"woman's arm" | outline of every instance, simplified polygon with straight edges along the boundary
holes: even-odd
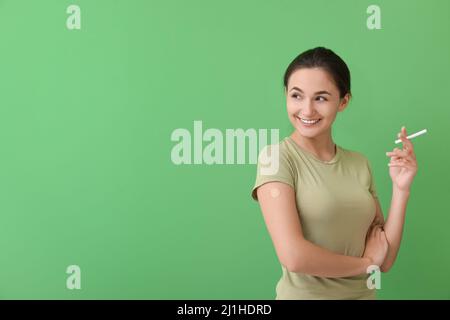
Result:
[[[396,148],[391,152],[387,152],[387,156],[391,157],[389,173],[393,182],[391,205],[386,223],[384,225],[385,234],[389,244],[388,253],[384,262],[380,267],[381,271],[385,272],[389,271],[396,259],[399,249],[402,236],[405,219],[406,208],[410,193],[410,190],[413,180],[417,173],[418,167],[413,145],[407,137],[406,128],[403,126],[398,136],[404,144],[402,149]],[[379,203],[376,205],[379,207]]]
[[[361,258],[337,254],[331,251],[316,245],[311,242],[306,240],[303,236],[298,210],[296,204],[294,188],[282,182],[268,182],[257,188],[257,194],[267,228],[274,244],[276,252],[281,264],[285,266],[289,271],[308,274],[325,277],[344,277],[358,275],[367,272],[367,267],[375,263],[374,261],[383,261],[385,253],[382,258],[366,255]],[[372,244],[371,249],[372,256],[375,251],[376,247]]]
[[[396,259],[399,250],[403,232],[403,228],[405,220],[406,208],[410,192],[398,189],[394,185],[392,193],[391,205],[387,219],[383,226],[384,231],[389,244],[388,252],[384,262],[380,267],[381,272],[388,272],[393,265]],[[377,215],[382,214],[380,204],[378,198],[376,198],[377,206]]]

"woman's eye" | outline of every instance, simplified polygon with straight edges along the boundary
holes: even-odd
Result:
[[[320,101],[327,101],[327,99],[323,96],[319,96],[315,99],[318,99]],[[300,95],[296,94],[292,94],[292,97],[295,99],[302,98]],[[323,100],[320,100],[321,99]]]

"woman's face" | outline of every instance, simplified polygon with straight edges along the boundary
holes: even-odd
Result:
[[[342,100],[339,96],[339,91],[330,75],[323,68],[304,68],[296,70],[292,73],[288,81],[288,87],[286,91],[287,109],[289,118],[292,124],[301,135],[307,137],[312,138],[331,131],[331,127],[336,117],[337,112],[342,111],[347,105],[350,97],[348,93]],[[316,124],[304,124],[300,119],[313,120],[321,119]]]

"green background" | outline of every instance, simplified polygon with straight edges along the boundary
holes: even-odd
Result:
[[[177,127],[193,131],[193,120],[203,120],[203,128],[280,129],[280,139],[293,132],[287,116],[281,77],[290,61],[302,51],[321,45],[332,49],[346,61],[352,73],[353,100],[343,113],[339,113],[333,128],[333,141],[346,148],[364,153],[372,163],[378,191],[385,216],[390,205],[392,183],[389,177],[386,152],[393,149],[397,133],[404,124],[409,133],[428,128],[428,133],[413,140],[420,169],[412,186],[401,251],[393,269],[382,277],[381,299],[450,299],[450,251],[448,199],[448,135],[450,107],[447,97],[450,84],[449,1],[322,1],[189,1],[61,0],[31,1],[0,0],[0,132],[1,142],[0,189],[0,298],[5,299],[129,299],[273,299],[281,269],[258,204],[250,196],[256,173],[255,164],[213,165],[174,165],[171,161],[171,134]],[[66,268],[73,263],[81,267],[81,290],[66,289]],[[366,8],[373,3],[381,7],[382,30],[368,30]],[[66,29],[67,8],[72,3],[81,7],[81,30]]]

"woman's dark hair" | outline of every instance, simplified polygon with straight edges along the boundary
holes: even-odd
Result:
[[[343,98],[348,92],[351,96],[350,83],[351,85],[350,72],[345,62],[336,54],[332,50],[322,47],[317,47],[306,51],[297,56],[289,65],[284,75],[284,87],[287,89],[288,80],[292,73],[297,70],[303,68],[316,68],[314,67],[322,68],[330,74],[339,90],[340,98]]]

